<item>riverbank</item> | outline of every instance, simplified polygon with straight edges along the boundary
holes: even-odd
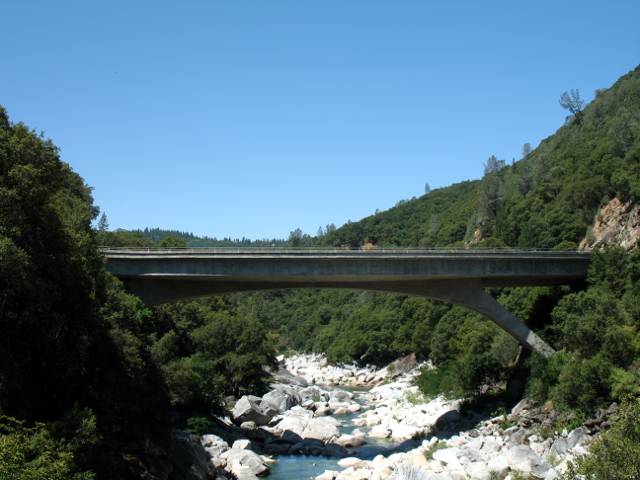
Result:
[[[615,409],[604,412],[589,425],[556,431],[558,416],[551,408],[536,407],[525,399],[510,411],[490,418],[478,412],[469,411],[461,412],[461,401],[441,398],[424,399],[412,382],[421,367],[412,356],[403,358],[382,369],[349,365],[329,365],[322,355],[297,355],[280,361],[280,369],[275,373],[270,392],[261,397],[245,396],[234,401],[229,416],[220,419],[217,430],[199,439],[206,458],[206,474],[189,478],[234,478],[249,480],[271,474],[272,480],[314,478],[321,480],[374,480],[414,478],[434,480],[457,479],[512,479],[516,473],[547,480],[555,479],[566,470],[568,462],[585,452],[593,436]]]

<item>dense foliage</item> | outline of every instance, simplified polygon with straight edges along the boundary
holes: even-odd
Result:
[[[590,447],[589,455],[580,458],[572,465],[567,473],[563,478],[567,480],[634,480],[640,477],[640,399],[628,399],[620,410],[618,419],[610,430],[598,437]]]
[[[188,416],[206,416],[221,409],[225,395],[261,394],[265,390],[269,376],[263,367],[275,365],[274,347],[262,324],[252,315],[237,311],[222,297],[213,297],[205,300],[172,304],[159,307],[156,313],[157,323],[157,340],[152,347],[153,357],[162,368],[169,388],[171,405]]]
[[[381,246],[414,246],[428,247],[453,245],[465,238],[472,229],[471,220],[475,217],[479,180],[456,184],[445,188],[434,190],[420,198],[401,202],[393,208],[365,218],[360,221],[348,223],[334,231],[324,235],[321,239],[323,244],[339,246],[343,245],[360,246],[367,242]]]
[[[98,211],[93,207],[89,187],[59,159],[56,147],[21,124],[11,125],[4,110],[0,108],[0,306],[0,329],[2,336],[0,347],[0,413],[26,421],[27,429],[35,421],[71,425],[70,412],[76,408],[86,409],[96,417],[97,431],[105,441],[92,443],[74,453],[73,461],[84,467],[89,465],[99,471],[105,468],[127,471],[129,467],[123,464],[118,446],[125,425],[133,432],[128,439],[130,446],[149,437],[162,444],[166,439],[154,432],[163,392],[142,345],[140,325],[134,323],[137,316],[123,315],[130,306],[135,314],[144,309],[140,301],[126,294],[106,276],[90,223]],[[45,426],[36,431],[16,429],[13,435],[43,438],[42,443],[34,442],[33,447],[42,456],[54,450],[60,454],[60,472],[70,471],[72,459],[64,451],[65,446],[46,441]],[[148,405],[130,400],[137,396],[149,396]],[[13,428],[10,423],[3,423],[4,428]]]
[[[55,145],[21,124],[11,124],[4,109],[0,108],[0,332],[0,478],[91,478],[93,472],[100,478],[137,478],[170,470],[167,460],[171,427],[183,425],[190,414],[209,414],[220,407],[224,395],[241,393],[243,387],[257,389],[266,381],[262,366],[272,363],[273,354],[264,329],[255,319],[204,305],[182,304],[159,310],[148,309],[138,298],[126,293],[119,281],[106,273],[97,242],[107,236],[105,216],[101,219],[97,233],[91,225],[98,212],[82,179],[60,160]],[[148,245],[145,236],[123,232],[118,237],[122,244]],[[166,246],[182,246],[183,239],[169,236],[162,239]]]
[[[561,299],[553,310],[548,337],[554,346],[564,352],[547,361],[537,357],[533,360],[532,375],[529,385],[530,394],[541,400],[552,399],[561,407],[589,413],[606,402],[619,401],[627,396],[640,394],[640,306],[638,302],[640,291],[640,251],[629,255],[620,249],[611,248],[597,253],[593,258],[589,276],[589,287],[585,290],[567,295]]]
[[[118,246],[131,246],[146,247],[155,246],[178,247],[257,247],[286,246],[288,242],[282,239],[269,239],[253,240],[242,237],[234,239],[226,237],[222,239],[197,236],[190,232],[184,232],[176,230],[168,230],[155,228],[140,230],[127,230],[107,231],[108,224],[105,215],[103,226],[100,232],[99,241],[101,245]]]
[[[433,322],[440,312],[448,310],[447,306],[435,304],[424,299],[398,295],[390,295],[359,291],[305,289],[298,291],[279,291],[231,296],[241,311],[255,312],[260,321],[273,331],[280,350],[310,350],[326,352],[332,361],[349,361],[353,359],[365,362],[382,364],[411,352],[417,352],[425,358],[429,351],[429,338]]]
[[[83,442],[92,441],[92,437],[95,426],[90,420],[84,423],[82,431],[77,431],[71,442],[66,442],[53,435],[50,429],[41,424],[30,427],[26,427],[23,423],[11,418],[3,417],[0,421],[0,479],[7,480],[89,480],[96,477],[93,473],[87,471],[83,472],[79,471],[74,461],[74,454]]]

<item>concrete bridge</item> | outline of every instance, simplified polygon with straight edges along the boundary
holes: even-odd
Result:
[[[363,289],[417,295],[465,306],[486,316],[510,334],[521,344],[546,356],[553,354],[553,349],[483,290],[490,287],[559,285],[581,282],[586,276],[590,255],[582,252],[493,250],[439,250],[393,249],[357,250],[250,248],[150,249],[129,249],[103,248],[108,270],[124,281],[125,285],[148,304],[157,304],[192,297],[233,292],[302,287]]]

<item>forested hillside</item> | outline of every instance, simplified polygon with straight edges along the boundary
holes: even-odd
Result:
[[[636,68],[608,89],[598,91],[595,100],[576,117],[569,117],[567,123],[519,161],[509,166],[492,156],[485,164],[485,176],[480,181],[466,182],[433,191],[417,199],[404,202],[389,210],[343,226],[321,240],[332,245],[361,245],[367,241],[377,245],[420,246],[428,247],[461,245],[483,239],[491,245],[544,248],[575,247],[585,236],[600,205],[616,196],[624,201],[640,199],[640,69]]]
[[[271,239],[253,240],[245,238],[225,238],[221,239],[197,236],[192,233],[175,230],[170,230],[155,228],[146,228],[142,230],[126,230],[108,231],[108,221],[104,212],[99,223],[99,240],[102,245],[107,245],[116,247],[123,246],[146,247],[156,246],[171,247],[246,247],[262,247],[283,246],[287,245],[287,241],[282,239]]]
[[[402,201],[395,207],[368,217],[358,222],[349,223],[319,239],[323,244],[338,246],[342,245],[359,246],[366,242],[381,246],[414,246],[427,247],[455,245],[472,233],[477,209],[479,187],[480,181],[467,181],[444,188],[434,190],[418,199]]]

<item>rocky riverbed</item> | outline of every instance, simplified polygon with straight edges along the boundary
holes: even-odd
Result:
[[[521,401],[509,412],[489,418],[480,414],[460,413],[460,401],[441,398],[425,400],[412,383],[420,368],[413,357],[403,358],[382,369],[349,365],[331,366],[322,355],[298,355],[281,361],[270,391],[261,397],[245,396],[239,399],[229,399],[229,416],[219,419],[215,431],[200,438],[184,434],[182,442],[197,460],[184,469],[189,479],[224,478],[253,479],[273,473],[273,479],[361,480],[406,479],[509,479],[518,474],[549,480],[556,478],[567,468],[567,462],[586,452],[590,441],[600,428],[606,428],[608,418],[615,413],[615,405],[577,429],[554,431],[558,417],[552,408],[536,407],[527,400]]]

